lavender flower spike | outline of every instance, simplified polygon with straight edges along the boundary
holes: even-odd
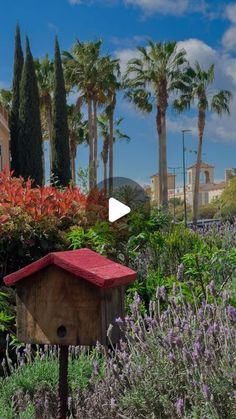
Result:
[[[176,412],[179,417],[183,417],[184,413],[184,401],[181,397],[180,400],[179,398],[175,404],[176,410]]]

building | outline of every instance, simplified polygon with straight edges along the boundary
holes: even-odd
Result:
[[[220,197],[227,183],[226,181],[218,182],[216,183],[214,179],[214,166],[203,162],[201,164],[200,180],[199,191],[199,204],[200,206],[209,204],[214,200]],[[193,196],[195,183],[196,173],[196,164],[195,164],[187,168],[187,176],[186,195],[187,203],[192,206],[193,204]]]
[[[159,175],[158,173],[151,176],[151,201],[154,203],[159,204],[160,202],[160,194],[159,179]],[[168,173],[168,196],[169,198],[173,197],[175,188],[176,187],[175,182],[175,178],[176,178],[175,174],[171,173]]]
[[[10,142],[10,138],[8,124],[8,113],[1,105],[0,108],[0,171],[5,170],[9,170],[10,166],[9,147]]]
[[[199,206],[207,205],[216,199],[220,197],[227,184],[232,177],[236,175],[236,169],[233,168],[229,169],[225,169],[225,180],[220,182],[215,182],[214,175],[214,166],[204,162],[202,162],[201,165],[200,177],[199,194]],[[186,200],[188,205],[193,206],[193,198],[196,174],[196,164],[195,164],[187,168],[186,185]],[[184,190],[182,186],[176,186],[175,174],[168,173],[168,198],[179,198],[182,202],[184,199]],[[154,174],[156,175],[151,176],[151,201],[154,203],[160,203],[159,184],[159,174]]]

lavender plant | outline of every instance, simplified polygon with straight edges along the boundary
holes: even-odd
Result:
[[[172,419],[183,418],[232,419],[236,417],[236,309],[230,305],[227,291],[223,292],[220,299],[216,297],[215,283],[211,283],[206,289],[206,298],[199,307],[193,293],[193,305],[178,296],[182,292],[180,283],[173,285],[173,296],[169,298],[164,286],[157,288],[155,299],[149,303],[149,311],[142,315],[140,297],[136,294],[130,308],[132,313],[123,319],[118,318],[117,322],[123,332],[123,338],[118,346],[106,352],[98,343],[92,357],[77,348],[71,348],[71,357],[79,358],[76,352],[80,351],[80,362],[86,362],[84,356],[89,356],[89,372],[84,383],[78,379],[79,371],[86,376],[86,368],[77,369],[73,372],[74,365],[70,367],[70,376],[74,377],[76,385],[70,385],[70,395],[68,400],[71,418],[97,419],[138,418],[149,418]],[[54,375],[46,362],[48,360],[53,364],[57,357],[56,348],[45,348],[38,353],[38,359],[32,359],[30,347],[26,347],[25,354],[18,355],[18,369],[14,368],[8,360],[8,368],[12,369],[12,375],[1,382],[0,411],[7,404],[9,410],[12,402],[11,412],[5,417],[9,418],[35,410],[35,417],[46,418],[55,418],[56,406],[56,370]],[[166,305],[165,311],[161,309],[163,301]],[[31,379],[32,387],[25,383]],[[36,375],[41,364],[41,372]],[[50,369],[50,376],[45,372]]]
[[[16,347],[16,361],[14,362],[10,356],[8,339],[7,343],[6,356],[2,363],[2,367],[5,375],[4,378],[0,378],[0,418],[12,419],[16,417],[22,418],[40,418],[44,419],[56,417],[57,407],[57,391],[58,369],[58,347],[45,345],[42,347],[37,346],[36,351],[31,345],[27,345],[23,348]],[[75,398],[77,394],[78,389],[83,390],[87,387],[96,367],[102,375],[103,369],[102,365],[103,361],[98,350],[91,351],[87,348],[73,347],[69,347],[69,367],[68,372],[70,392],[71,394],[70,399]]]
[[[232,419],[236,417],[236,359],[235,355],[236,335],[236,311],[228,302],[228,296],[225,291],[220,302],[215,299],[215,293],[213,284],[207,288],[207,299],[203,301],[200,307],[195,304],[191,305],[183,300],[178,304],[175,296],[178,290],[174,289],[166,310],[161,313],[161,302],[167,298],[166,290],[163,286],[157,290],[155,301],[151,302],[149,313],[143,316],[140,313],[140,299],[137,294],[131,308],[132,314],[124,319],[116,319],[124,333],[124,339],[106,361],[106,370],[104,378],[87,391],[81,402],[80,397],[75,402],[75,417],[96,418],[185,418],[195,418],[220,419],[225,418]]]

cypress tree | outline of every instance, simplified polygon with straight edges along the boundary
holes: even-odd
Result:
[[[26,53],[21,82],[20,87],[20,97],[19,120],[19,148],[20,166],[19,171],[21,176],[25,179],[31,177],[37,185],[42,185],[43,181],[43,156],[42,137],[40,117],[40,110],[39,95],[34,63],[31,52],[28,38],[26,38]]]
[[[20,91],[20,84],[24,60],[21,42],[20,29],[18,24],[16,28],[15,39],[14,66],[14,70],[12,92],[12,107],[9,120],[10,138],[11,170],[14,170],[14,175],[19,177],[19,164],[18,141],[19,115]]]
[[[61,186],[68,186],[71,179],[70,161],[69,144],[69,135],[67,113],[66,92],[62,64],[58,40],[56,37],[55,44],[54,71],[54,83],[53,106],[53,111],[52,150],[52,176],[58,181]]]

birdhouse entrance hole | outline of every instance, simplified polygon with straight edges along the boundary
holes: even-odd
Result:
[[[57,334],[59,338],[64,338],[66,336],[67,332],[67,330],[65,326],[64,325],[60,325],[62,326],[59,326],[57,330]]]

